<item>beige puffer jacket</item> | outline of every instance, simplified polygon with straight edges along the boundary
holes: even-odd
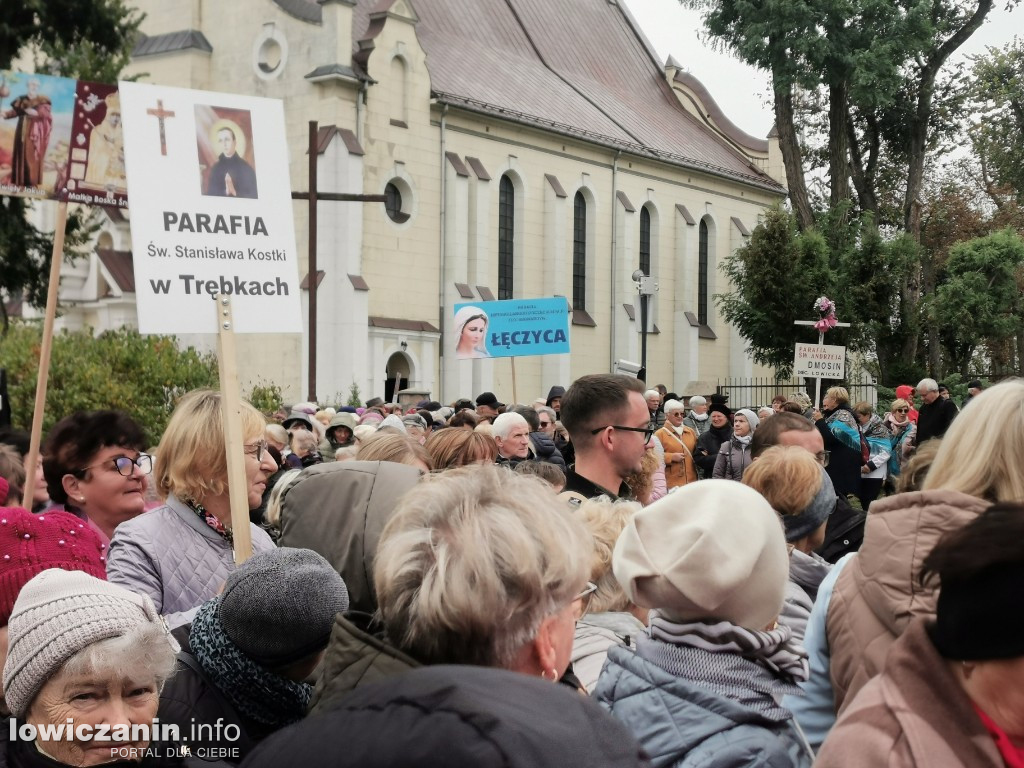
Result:
[[[888,651],[913,618],[920,616],[934,617],[937,595],[935,589],[922,587],[918,580],[922,562],[945,533],[961,528],[991,505],[988,501],[955,491],[934,490],[901,494],[873,502],[866,522],[864,542],[857,555],[845,564],[838,578],[828,609],[826,624],[828,644],[831,653],[830,674],[837,713],[841,714],[846,706],[870,679],[881,672]]]

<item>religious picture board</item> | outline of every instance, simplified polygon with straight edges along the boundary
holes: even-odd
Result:
[[[569,353],[569,305],[563,297],[459,303],[454,305],[452,322],[448,334],[456,359],[475,359],[532,356]]]
[[[244,333],[302,332],[298,274],[283,105],[279,100],[124,82],[119,84],[124,133],[125,160],[131,199],[131,226],[140,332],[147,333],[214,333],[217,329],[213,296],[219,293],[230,295],[236,331]]]
[[[64,187],[67,178],[76,88],[76,81],[72,79],[0,70],[0,195],[55,199]]]
[[[120,100],[117,86],[78,80],[77,85],[71,137],[70,163],[61,199],[84,204],[125,208],[128,204]]]

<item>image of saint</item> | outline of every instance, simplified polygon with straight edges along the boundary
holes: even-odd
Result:
[[[118,92],[112,92],[105,97],[106,113],[102,122],[90,132],[88,159],[84,182],[117,192],[127,193],[124,159],[123,136],[121,125],[121,110]]]
[[[40,83],[38,79],[32,78],[27,81],[26,94],[13,100],[9,109],[1,113],[3,119],[17,119],[12,155],[12,165],[9,183],[27,188],[42,186],[44,161],[52,130],[53,120],[51,99],[39,93]]]
[[[222,126],[216,132],[217,145],[221,152],[217,160],[209,171],[205,194],[211,196],[251,198],[257,198],[257,187],[255,170],[236,151],[238,142],[234,127]]]
[[[486,334],[489,321],[488,316],[481,308],[473,306],[463,306],[456,312],[453,325],[453,332],[456,336],[456,358],[461,359],[477,359],[492,357],[486,348]]]

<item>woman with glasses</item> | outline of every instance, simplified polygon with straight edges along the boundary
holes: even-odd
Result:
[[[587,530],[544,481],[491,465],[462,467],[430,476],[401,498],[380,535],[372,568],[379,622],[359,628],[357,618],[340,617],[336,620],[317,691],[313,712],[328,710],[354,687],[405,672],[419,665],[454,664],[502,668],[578,688],[578,680],[568,674],[576,620],[583,612],[593,544]]]
[[[144,512],[148,476],[152,470],[152,458],[143,452],[145,438],[142,428],[125,413],[109,410],[78,412],[59,421],[50,432],[43,450],[43,471],[49,496],[57,506],[87,521],[99,533],[103,544],[108,544],[118,526]]]
[[[914,438],[916,434],[916,425],[909,419],[910,405],[906,400],[898,398],[892,402],[890,412],[883,418],[883,423],[892,434],[893,452],[897,459],[901,471],[913,452]]]
[[[160,442],[156,482],[165,504],[120,526],[111,542],[108,563],[108,580],[150,597],[171,628],[190,622],[198,606],[215,595],[234,569],[232,529],[221,393],[200,389],[184,396],[177,405]],[[251,510],[260,506],[269,476],[278,469],[264,438],[266,420],[253,406],[243,402],[241,411],[247,506]],[[250,524],[252,546],[254,553],[274,548],[269,535],[257,525]]]

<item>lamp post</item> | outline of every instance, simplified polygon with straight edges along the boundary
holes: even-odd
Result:
[[[641,367],[636,378],[646,381],[647,374],[646,370],[647,352],[648,319],[649,311],[649,299],[658,289],[657,282],[651,277],[646,275],[640,268],[632,273],[632,279],[637,285],[639,300],[641,344]]]

